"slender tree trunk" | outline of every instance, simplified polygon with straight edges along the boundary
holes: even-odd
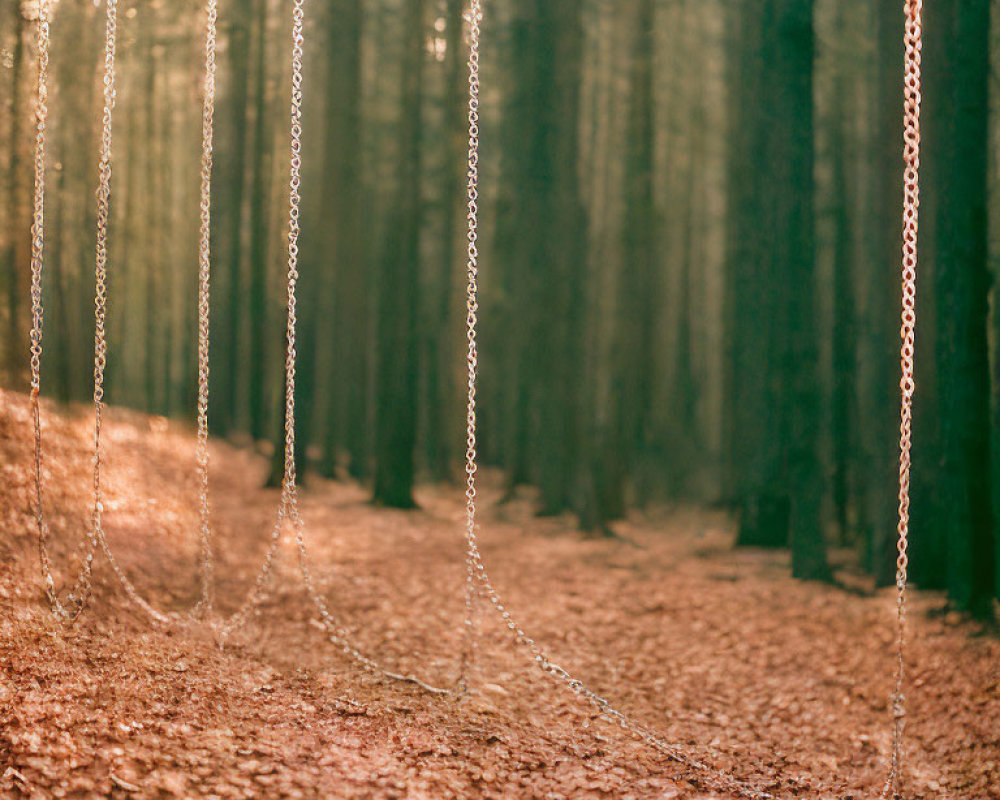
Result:
[[[831,433],[833,462],[832,485],[833,510],[841,544],[848,544],[851,538],[852,489],[856,484],[853,473],[856,442],[854,417],[856,388],[855,360],[857,343],[856,336],[853,263],[852,187],[848,177],[849,159],[847,128],[850,118],[847,97],[847,79],[841,68],[833,80],[829,127],[833,236],[833,299]]]
[[[857,392],[859,468],[857,487],[858,523],[862,540],[868,543],[868,565],[878,585],[889,585],[895,578],[896,495],[899,400],[899,367],[895,356],[899,347],[899,286],[902,184],[902,140],[903,11],[895,0],[880,0],[875,10],[878,76],[872,113],[875,123],[873,173],[870,189],[872,199],[871,240],[867,248],[872,266],[859,274],[863,299],[859,315]],[[921,375],[921,391],[917,398],[917,414],[921,414],[928,396],[923,392],[925,375]],[[926,305],[921,300],[921,324],[929,322],[924,316]]]
[[[212,208],[213,232],[212,247],[218,280],[214,281],[211,336],[212,340],[212,384],[210,418],[214,432],[229,434],[238,426],[240,355],[243,297],[243,233],[246,168],[248,101],[250,86],[250,41],[251,9],[243,2],[233,8],[228,39],[229,93],[225,119],[227,147],[217,149],[218,166],[213,175],[213,195],[224,199]]]
[[[773,249],[775,238],[775,178],[769,170],[771,147],[769,115],[776,115],[774,88],[777,79],[770,64],[775,45],[767,0],[746,0],[733,15],[728,73],[731,112],[728,176],[728,220],[726,307],[728,367],[725,377],[727,464],[725,493],[739,512],[738,545],[784,547],[789,541],[789,512],[787,500],[775,494],[775,483],[780,481],[782,442],[781,407],[773,392],[774,331],[779,313],[782,280]]]
[[[625,158],[625,198],[626,210],[622,242],[627,268],[622,271],[617,307],[611,399],[612,409],[607,451],[607,517],[612,518],[624,514],[626,477],[644,468],[648,455],[653,398],[654,342],[660,284],[656,261],[656,251],[658,227],[653,188],[654,162],[654,96],[653,61],[655,38],[655,3],[651,0],[639,0],[636,11],[630,80],[631,87]]]
[[[541,173],[548,178],[547,191],[543,194],[546,229],[541,239],[542,249],[534,254],[538,268],[548,264],[548,279],[541,283],[539,299],[549,334],[549,347],[540,348],[539,370],[534,377],[540,390],[537,462],[542,514],[556,514],[566,510],[581,510],[590,481],[579,471],[591,469],[588,460],[578,457],[585,412],[580,382],[584,354],[580,322],[583,310],[583,287],[586,261],[583,246],[586,241],[586,213],[582,205],[578,170],[582,37],[582,2],[576,0],[556,6],[547,2],[533,2],[539,38],[537,46],[541,51],[542,71],[538,74],[548,76],[537,90],[536,123]]]
[[[823,477],[820,449],[822,422],[822,399],[819,378],[819,323],[815,250],[813,86],[814,53],[813,0],[796,0],[790,3],[780,3],[776,18],[779,41],[777,71],[786,78],[779,91],[786,138],[780,144],[785,155],[784,185],[780,181],[782,223],[778,231],[786,236],[786,285],[797,289],[789,293],[788,328],[785,358],[788,384],[787,489],[790,496],[790,526],[793,576],[806,579],[825,580],[830,578],[822,521]]]
[[[341,0],[335,6],[330,28],[327,70],[327,143],[324,153],[323,207],[332,217],[325,229],[325,248],[331,276],[330,289],[336,296],[330,298],[333,343],[332,364],[319,366],[335,386],[326,402],[328,416],[323,458],[326,474],[332,476],[339,447],[347,453],[349,474],[360,480],[370,472],[370,448],[367,410],[371,399],[369,391],[369,315],[371,302],[361,237],[361,148],[362,126],[360,110],[361,94],[361,3],[357,0]]]
[[[376,461],[373,500],[379,504],[400,508],[413,508],[414,461],[416,438],[418,361],[416,327],[418,303],[418,282],[421,211],[421,83],[425,53],[424,0],[413,0],[407,4],[405,53],[403,61],[402,108],[399,128],[400,144],[399,189],[392,207],[380,274],[378,320],[376,422]]]
[[[12,90],[9,136],[9,153],[5,185],[8,214],[5,251],[3,255],[3,267],[7,284],[7,330],[5,348],[7,372],[12,385],[22,385],[25,370],[27,346],[21,308],[21,298],[25,290],[24,271],[28,257],[30,208],[27,196],[22,154],[24,144],[22,132],[24,120],[31,118],[25,111],[25,100],[27,84],[25,73],[25,38],[28,25],[19,3],[12,3],[13,50],[10,55],[12,64],[10,81]]]
[[[936,348],[941,434],[941,455],[936,492],[942,512],[937,520],[947,549],[946,582],[950,598],[959,607],[983,618],[991,615],[994,594],[994,527],[990,473],[990,383],[987,329],[989,286],[987,225],[988,99],[990,4],[987,0],[941,0],[928,9],[928,28],[935,30],[928,48],[927,65],[939,64],[937,104],[928,110],[936,138],[929,138],[929,157],[935,161],[936,193],[947,201],[938,203],[933,242],[936,272],[933,283],[937,301],[937,331]]]
[[[250,261],[249,312],[250,334],[249,349],[246,365],[248,372],[247,392],[249,405],[249,430],[252,437],[258,441],[267,437],[267,367],[269,350],[266,343],[268,329],[267,286],[267,262],[270,225],[269,205],[271,152],[272,148],[269,112],[267,70],[267,32],[268,0],[257,0],[255,103],[255,113],[249,222],[250,228],[249,257]]]

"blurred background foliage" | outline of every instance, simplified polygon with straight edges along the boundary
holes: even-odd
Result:
[[[881,584],[894,580],[903,15],[899,0],[489,0],[485,7],[483,64],[480,456],[503,474],[507,497],[532,491],[540,514],[572,513],[594,535],[613,535],[614,520],[656,502],[724,504],[738,513],[740,544],[792,547],[795,574],[826,580],[848,552]],[[415,481],[457,481],[464,448],[464,262],[467,45],[461,0],[312,0],[307,9],[299,410],[300,461],[325,477],[366,481],[380,504],[411,507]],[[989,616],[996,591],[997,318],[990,314],[996,212],[995,17],[987,0],[937,0],[926,8],[925,118],[912,575],[926,588],[946,588],[957,606]],[[198,188],[203,10],[193,0],[122,0],[120,12],[110,290],[108,400],[156,414],[190,419],[195,411]],[[290,13],[287,0],[222,0],[213,194],[212,427],[215,434],[269,452],[281,433]],[[103,9],[92,0],[53,0],[44,391],[62,402],[87,402],[92,389],[94,199],[103,65]],[[26,376],[35,2],[0,0],[0,152],[5,169],[0,197],[0,359],[5,387],[24,388]]]

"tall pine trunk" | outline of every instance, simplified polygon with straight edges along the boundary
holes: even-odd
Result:
[[[935,77],[933,104],[929,104],[928,156],[934,163],[934,192],[942,200],[936,204],[933,238],[937,324],[935,348],[940,432],[940,458],[936,491],[939,533],[947,551],[945,583],[953,603],[979,617],[991,616],[994,593],[994,520],[991,495],[990,422],[990,381],[987,328],[989,291],[987,205],[990,4],[988,0],[939,0],[927,9],[928,44],[925,66]]]
[[[392,204],[381,263],[378,299],[375,446],[376,459],[373,501],[386,507],[413,508],[414,461],[416,440],[418,351],[416,331],[420,259],[421,195],[421,83],[425,50],[423,0],[411,0],[407,5],[405,50],[402,66],[402,107],[399,125],[400,153],[398,190]]]

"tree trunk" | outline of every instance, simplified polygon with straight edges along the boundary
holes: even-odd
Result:
[[[941,511],[937,521],[947,550],[946,583],[951,600],[959,607],[981,617],[991,616],[994,593],[994,527],[990,474],[990,383],[987,329],[989,287],[987,206],[990,6],[988,0],[941,0],[928,8],[929,41],[925,63],[931,69],[937,64],[937,92],[929,111],[928,157],[935,161],[935,194],[946,201],[937,204],[933,241],[935,272],[933,284],[937,302],[936,357],[940,415],[941,447],[936,494]]]
[[[227,146],[216,151],[218,166],[213,173],[213,195],[225,199],[215,204],[212,210],[213,234],[212,239],[214,287],[211,334],[212,340],[212,385],[210,415],[213,432],[229,434],[238,426],[240,360],[243,298],[243,218],[245,193],[248,105],[251,75],[249,59],[250,49],[250,8],[241,2],[234,7],[228,36],[229,94],[224,121]]]
[[[414,463],[417,415],[417,318],[420,257],[421,197],[421,83],[425,53],[424,0],[412,0],[407,6],[405,51],[402,66],[402,108],[399,129],[400,144],[399,187],[391,209],[386,241],[380,267],[377,354],[376,437],[376,460],[373,502],[397,508],[413,508]]]
[[[268,437],[266,424],[268,388],[266,382],[269,349],[266,340],[268,330],[267,275],[268,244],[271,221],[269,210],[272,144],[269,112],[267,70],[267,32],[268,0],[257,0],[257,42],[255,92],[255,115],[249,224],[250,228],[249,256],[250,260],[249,315],[250,339],[246,362],[248,373],[249,431],[255,441]]]

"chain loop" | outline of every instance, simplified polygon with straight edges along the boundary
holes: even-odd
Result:
[[[40,560],[46,595],[56,614],[67,623],[74,622],[86,605],[92,592],[92,571],[95,552],[104,542],[102,526],[101,443],[104,384],[107,351],[105,325],[107,294],[106,284],[107,234],[111,182],[112,112],[115,99],[114,69],[117,22],[117,0],[107,0],[106,17],[102,127],[97,198],[97,225],[95,263],[94,417],[92,470],[92,507],[83,567],[67,596],[68,606],[60,600],[54,584],[48,547],[48,526],[44,515],[42,471],[42,446],[40,414],[41,365],[44,311],[42,293],[44,238],[45,161],[50,40],[50,0],[39,0],[38,45],[38,69],[31,266],[32,327],[30,337],[31,399],[34,445],[34,478],[35,512]]]

